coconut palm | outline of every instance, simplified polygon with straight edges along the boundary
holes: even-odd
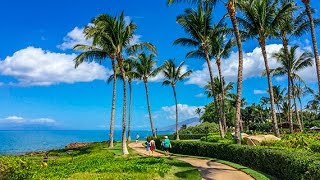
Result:
[[[243,71],[243,55],[242,40],[236,16],[236,6],[237,0],[228,0],[226,5],[229,16],[230,17],[233,28],[238,50],[238,69],[237,88],[236,113],[235,132],[235,136],[237,143],[237,144],[241,144],[240,131],[241,111],[242,91]],[[167,0],[168,5],[170,5],[174,3],[185,2],[196,3],[201,4],[201,3],[205,4],[210,7],[211,7],[216,4],[217,0]],[[212,83],[212,79],[211,77],[211,81]]]
[[[292,88],[294,84],[294,80],[297,79],[301,79],[297,72],[309,66],[312,66],[312,54],[309,52],[304,52],[301,56],[297,57],[297,52],[298,46],[294,46],[289,49],[287,56],[283,47],[278,53],[273,53],[273,57],[277,59],[278,63],[281,63],[280,67],[276,68],[277,69],[272,70],[272,74],[276,76],[287,75],[288,77],[289,83],[289,87]],[[303,130],[298,113],[296,106],[295,100],[296,96],[294,91],[293,94],[293,99],[294,101],[296,114],[299,126],[300,126],[301,131]],[[293,132],[293,123],[291,118],[290,125],[290,132]],[[288,106],[291,107],[291,104],[289,103],[290,99],[289,101],[288,99]],[[292,91],[288,91],[288,93],[290,92]]]
[[[138,55],[138,61],[136,61],[135,65],[136,69],[135,76],[139,79],[143,81],[145,86],[146,97],[147,101],[148,109],[150,123],[153,136],[156,137],[156,134],[155,129],[153,124],[151,110],[149,97],[148,82],[149,78],[155,77],[161,70],[161,67],[155,68],[156,63],[154,54],[147,55],[144,53],[142,53]]]
[[[320,95],[318,94],[313,94],[313,100],[309,101],[307,105],[307,108],[312,111],[313,111],[317,114],[320,113],[320,105],[319,107],[320,101]]]
[[[318,49],[316,37],[315,26],[314,21],[312,15],[312,10],[310,6],[310,0],[300,0],[304,3],[306,12],[310,22],[310,28],[312,40],[313,46],[314,56],[315,60],[316,68],[318,83],[318,92],[320,95],[320,63]]]
[[[107,15],[102,15],[95,18],[92,22],[93,25],[85,27],[84,31],[86,39],[92,38],[93,40],[92,45],[86,45],[78,44],[73,49],[83,51],[74,59],[76,68],[85,61],[95,60],[100,62],[109,58],[111,61],[114,74],[116,74],[115,51],[111,48],[111,44],[108,40],[107,42],[102,35],[104,33],[103,30],[98,27],[97,24],[109,23],[112,19],[112,17]],[[116,100],[116,75],[113,78],[113,87],[112,102],[111,115],[110,124],[109,143],[109,147],[113,147],[114,129],[115,104]]]
[[[176,110],[176,139],[179,140],[178,121],[178,105],[176,93],[176,85],[178,81],[182,81],[192,73],[192,71],[190,70],[184,72],[183,70],[184,62],[180,63],[177,67],[173,60],[169,59],[171,60],[168,60],[164,63],[162,71],[164,75],[165,79],[162,84],[163,85],[171,85],[173,90],[175,102]]]
[[[202,110],[202,108],[199,108],[199,107],[195,109],[195,113],[198,114],[199,118],[200,121]]]
[[[279,122],[281,122],[281,118],[280,113],[281,104],[283,104],[284,100],[284,94],[286,90],[285,88],[283,89],[282,90],[280,86],[273,86],[274,95],[275,103],[277,107],[279,116]]]
[[[214,90],[214,85],[213,74],[210,59],[211,61],[210,52],[211,46],[210,41],[212,29],[212,18],[211,20],[212,12],[212,7],[199,3],[197,9],[186,9],[184,14],[177,16],[177,23],[181,25],[184,30],[185,30],[189,37],[185,38],[178,38],[174,43],[175,45],[178,44],[189,47],[196,48],[196,50],[187,53],[186,57],[193,57],[196,55],[201,58],[205,58],[209,72],[211,90]],[[221,126],[220,131],[221,138],[224,138],[224,130]]]
[[[266,70],[270,100],[272,114],[273,130],[274,134],[279,137],[280,135],[277,123],[277,119],[274,104],[274,95],[272,87],[272,83],[267,55],[266,48],[266,40],[274,34],[274,28],[279,26],[279,25],[283,19],[287,12],[291,7],[291,3],[289,3],[285,6],[277,9],[278,0],[263,0],[259,1],[253,0],[245,0],[247,1],[242,1],[238,3],[238,8],[243,12],[243,17],[238,17],[238,21],[243,27],[245,32],[247,33],[248,37],[255,38],[257,39],[261,48]]]
[[[93,27],[99,30],[95,33],[92,33],[93,35],[98,34],[92,38],[96,41],[101,42],[100,46],[102,45],[106,47],[111,51],[113,56],[117,61],[118,66],[120,70],[123,83],[123,101],[122,124],[122,154],[129,154],[128,151],[126,141],[126,108],[127,104],[126,97],[126,75],[124,67],[125,58],[124,57],[124,50],[128,54],[132,54],[136,52],[147,48],[151,51],[156,51],[154,46],[150,43],[146,42],[142,42],[135,44],[131,44],[135,31],[137,27],[132,21],[128,22],[125,21],[125,16],[123,11],[120,16],[112,17],[108,15],[101,15],[96,18],[97,20]],[[89,36],[92,31],[88,31]],[[94,38],[97,37],[97,40]]]

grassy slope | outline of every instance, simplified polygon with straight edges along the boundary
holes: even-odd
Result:
[[[54,150],[49,152],[49,159],[47,165],[41,162],[45,154],[33,155],[34,156],[29,155],[24,157],[14,157],[6,156],[5,162],[8,158],[13,160],[11,163],[7,163],[8,169],[10,169],[12,164],[19,164],[21,159],[29,165],[25,166],[18,166],[12,167],[13,171],[10,171],[12,176],[8,179],[201,179],[200,173],[196,169],[185,163],[179,161],[162,158],[141,157],[131,151],[131,154],[125,157],[121,156],[121,151],[120,144],[118,144],[112,149],[107,148],[105,144],[98,143],[88,147],[73,151],[68,153],[63,150]],[[4,158],[0,156],[0,165],[4,163]]]

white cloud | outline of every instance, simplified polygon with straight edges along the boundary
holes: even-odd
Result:
[[[75,27],[72,31],[68,32],[68,33],[63,39],[64,42],[61,44],[57,46],[59,48],[63,50],[69,49],[73,49],[74,46],[78,44],[91,45],[92,43],[92,39],[87,39],[85,38],[85,34],[83,32],[84,28]]]
[[[141,40],[140,40],[142,36],[137,34],[135,36],[134,34],[131,40],[130,39],[129,45],[132,45],[137,44],[141,42]]]
[[[74,68],[74,64],[73,59],[77,56],[74,54],[69,55],[62,53],[55,53],[43,50],[40,48],[30,47],[25,48],[16,52],[11,56],[6,57],[4,61],[0,61],[0,74],[13,77],[18,81],[18,85],[25,86],[46,86],[54,84],[65,83],[85,82],[89,82],[95,80],[105,80],[108,75],[111,74],[111,71],[98,64],[94,62],[87,63],[87,62],[82,63],[77,69]]]
[[[267,91],[265,90],[254,89],[254,94],[256,95],[267,94]]]
[[[29,122],[36,123],[56,123],[56,121],[52,119],[48,118],[37,118],[39,119],[34,119]]]
[[[198,116],[195,111],[198,108],[203,108],[203,106],[190,106],[186,104],[178,104],[178,108],[179,118],[181,120],[183,120]],[[166,118],[168,119],[172,119],[172,120],[176,118],[175,109],[175,105],[171,105],[173,106],[165,106],[160,109],[163,111],[162,113],[166,114]]]
[[[243,80],[254,77],[261,77],[262,72],[265,68],[264,62],[260,47],[256,47],[253,51],[248,53],[244,53],[243,74]],[[238,66],[238,52],[232,52],[229,58],[223,59],[221,64],[222,70],[223,75],[226,81],[230,81],[234,82],[237,80]],[[194,84],[202,87],[206,85],[209,78],[207,65],[205,62],[202,66],[202,69],[194,71],[186,82],[186,84]],[[266,46],[267,53],[269,66],[271,69],[279,66],[276,60],[272,58],[272,54],[279,51],[283,46],[280,44],[271,44]],[[314,65],[313,67],[309,67],[305,69],[298,73],[305,81],[310,82],[316,81],[316,73]],[[212,67],[214,76],[218,76],[217,68],[214,60],[210,62]],[[310,49],[309,47],[297,48],[297,55],[301,55],[304,51]]]
[[[10,116],[4,119],[9,120],[22,120],[23,118],[22,117],[14,116]]]
[[[49,118],[37,118],[35,119],[25,118],[13,115],[14,116],[5,117],[7,118],[2,119],[1,123],[12,124],[21,124],[19,125],[23,124],[25,125],[32,124],[55,124],[56,122],[56,120]]]
[[[203,93],[198,93],[200,94],[196,94],[195,97],[200,98],[205,97],[207,96]]]
[[[15,115],[7,117],[5,119],[7,122],[16,123],[20,124],[26,122],[24,119],[24,118],[17,116],[13,116]]]

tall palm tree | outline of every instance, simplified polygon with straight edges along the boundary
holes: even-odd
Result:
[[[199,107],[195,109],[195,113],[198,114],[199,118],[200,121],[202,110],[202,108],[199,108]]]
[[[84,31],[86,39],[92,38],[93,40],[92,45],[88,45],[78,44],[73,49],[83,51],[74,59],[76,68],[85,61],[96,60],[100,62],[108,58],[111,60],[113,72],[116,74],[115,51],[111,47],[111,42],[105,39],[102,34],[105,33],[103,29],[99,28],[98,24],[108,24],[112,19],[112,17],[108,15],[102,15],[95,18],[92,22],[93,25],[85,27]],[[113,78],[113,93],[112,98],[111,117],[110,122],[109,143],[109,147],[113,147],[114,129],[115,104],[116,100],[116,75]]]
[[[138,62],[137,60],[135,64],[136,70],[136,77],[144,82],[148,109],[150,123],[153,136],[156,137],[156,134],[154,126],[152,119],[151,109],[150,104],[149,96],[148,83],[148,79],[154,77],[160,72],[162,67],[155,68],[156,63],[154,54],[147,55],[144,53],[142,53],[138,55]]]
[[[211,49],[210,38],[212,26],[212,7],[199,3],[197,9],[186,9],[184,14],[177,16],[177,23],[181,25],[184,30],[185,30],[189,37],[185,38],[179,38],[175,40],[174,44],[179,44],[183,46],[187,46],[189,47],[196,48],[198,49],[187,53],[186,57],[194,57],[196,53],[200,58],[205,58],[209,72],[211,90],[214,90],[214,85],[213,74],[211,65],[210,50]],[[221,137],[224,138],[224,130],[221,126],[220,131]]]
[[[303,97],[309,94],[313,94],[314,93],[312,89],[310,88],[304,83],[300,81],[298,81],[298,82],[295,86],[295,93],[299,102],[300,106],[300,111],[303,111],[302,98]],[[303,127],[304,124],[303,121],[304,121],[303,112],[300,116],[301,122]]]
[[[310,0],[300,0],[304,3],[308,18],[309,18],[310,22],[310,27],[312,40],[313,46],[314,56],[315,60],[316,68],[318,83],[318,92],[320,95],[320,63],[318,49],[316,37],[315,26],[314,21],[312,15],[312,10],[310,6]]]
[[[286,89],[285,88],[283,89],[282,90],[280,86],[273,86],[274,95],[275,101],[276,106],[277,106],[279,117],[279,122],[281,122],[280,109],[281,105],[279,104],[282,104],[284,101],[284,94]]]
[[[272,70],[272,74],[276,76],[287,75],[290,83],[289,88],[293,88],[295,78],[296,79],[301,79],[297,73],[299,71],[309,66],[312,66],[312,54],[309,52],[304,52],[301,56],[297,57],[297,50],[298,46],[294,46],[289,49],[287,56],[283,47],[278,53],[273,53],[273,57],[277,59],[278,63],[280,63],[280,67],[276,68],[277,69]],[[296,99],[294,90],[293,92],[293,98],[295,106],[296,114],[299,126],[300,126],[301,131],[303,130],[298,113],[295,100]],[[293,123],[291,118],[290,125],[290,132],[293,132]],[[289,101],[288,99],[288,106],[291,107],[291,104],[289,103],[290,99]],[[288,93],[290,92],[292,91],[288,91]]]
[[[242,40],[236,16],[236,8],[237,0],[228,0],[226,6],[234,31],[234,33],[236,40],[238,51],[238,71],[237,86],[236,113],[235,132],[235,136],[237,143],[237,144],[241,144],[240,131],[241,111],[242,91],[243,71],[243,53]],[[174,3],[183,2],[188,2],[201,4],[202,3],[207,4],[207,6],[211,7],[216,4],[217,0],[167,0],[168,5],[170,5]]]
[[[123,101],[122,124],[122,154],[129,154],[127,147],[126,140],[126,108],[127,104],[126,95],[126,75],[124,67],[125,58],[124,57],[124,50],[128,54],[132,54],[136,52],[147,48],[151,51],[156,51],[154,46],[150,43],[146,42],[142,42],[132,45],[131,43],[137,26],[131,21],[129,23],[125,21],[125,16],[123,11],[120,16],[112,17],[108,15],[101,15],[96,18],[99,19],[104,19],[104,21],[98,21],[94,27],[98,29],[98,33],[92,33],[97,34],[102,38],[97,38],[100,43],[110,49],[115,60],[117,60],[117,63],[120,70],[123,83]]]
[[[270,100],[272,114],[273,130],[274,134],[279,137],[280,135],[277,123],[277,119],[274,104],[274,96],[272,87],[272,83],[266,49],[266,40],[274,34],[274,28],[279,25],[289,9],[292,7],[291,3],[289,3],[285,6],[277,9],[278,0],[263,0],[259,1],[253,0],[247,0],[245,1],[241,1],[238,5],[240,9],[243,13],[243,17],[238,17],[238,21],[243,27],[248,36],[257,39],[261,48],[266,70]]]
[[[177,67],[173,60],[170,59],[166,61],[163,66],[163,72],[165,79],[162,84],[163,85],[171,85],[173,90],[175,102],[176,110],[176,140],[177,140],[181,139],[179,138],[178,117],[178,105],[176,93],[176,85],[178,81],[182,81],[183,80],[191,74],[193,72],[190,70],[183,72],[183,70],[184,62],[180,63]]]

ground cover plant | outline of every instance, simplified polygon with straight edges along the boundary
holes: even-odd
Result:
[[[43,163],[44,153],[34,155],[14,156],[0,156],[0,179],[97,179],[178,179],[202,179],[197,169],[193,168],[191,165],[178,161],[164,158],[146,157],[142,157],[133,153],[127,156],[122,156],[120,144],[117,144],[113,149],[106,148],[108,144],[100,143],[96,143],[73,151],[59,150],[53,150],[48,152],[48,161]]]

